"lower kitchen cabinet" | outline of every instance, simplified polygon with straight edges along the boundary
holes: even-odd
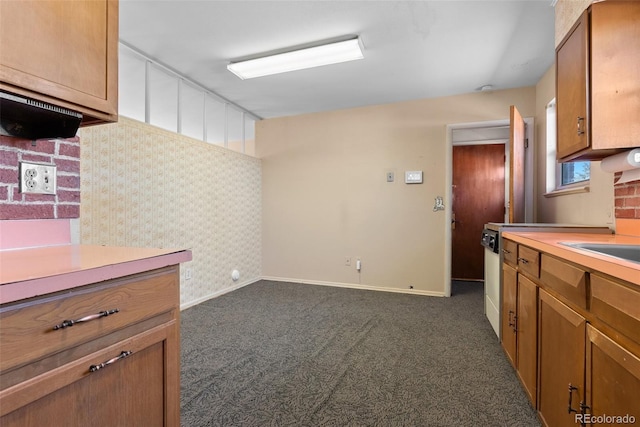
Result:
[[[41,376],[20,387],[18,391],[7,396],[4,405],[22,405],[1,419],[3,427],[34,427],[46,425],[63,426],[161,426],[165,425],[164,404],[164,390],[168,380],[164,361],[171,358],[168,353],[170,341],[175,340],[175,324],[156,329],[122,342]],[[90,368],[103,363],[103,367],[92,372]],[[44,394],[42,398],[34,399]]]
[[[517,304],[517,274],[516,270],[507,264],[503,264],[502,306],[502,316],[501,314],[502,327],[501,340],[502,346],[509,360],[514,368],[517,368],[516,361],[517,363],[516,354],[517,350],[516,343],[516,331],[515,327]]]
[[[576,263],[558,254],[550,254],[532,244],[531,249],[522,243],[504,240],[509,255],[517,251],[518,256],[515,261],[504,256],[502,291],[502,344],[506,353],[534,406],[543,425],[551,427],[599,425],[634,424],[640,422],[640,285],[615,276],[616,270],[606,272],[592,269],[587,262]],[[527,233],[528,242],[536,243]]]
[[[525,277],[518,275],[518,295],[516,327],[517,333],[517,371],[531,402],[536,406],[537,374],[537,307],[538,289],[536,285]]]
[[[640,380],[640,358],[627,350],[597,329],[588,324],[587,329],[586,378],[586,400],[589,416],[596,420],[597,424],[636,424],[630,420],[640,421],[640,406],[639,402]],[[613,417],[607,421],[606,416],[623,418],[617,422]],[[602,417],[603,421],[598,421]],[[585,424],[589,424],[587,419]]]
[[[503,264],[503,282],[502,345],[511,363],[514,367],[534,407],[536,403],[537,357],[537,286],[527,278],[521,275],[510,265]]]
[[[68,292],[2,307],[0,311],[0,332],[6,357],[0,376],[0,423],[3,427],[76,426],[179,426],[179,279],[177,265],[79,288]],[[47,343],[42,349],[28,343],[29,336],[33,342]],[[107,315],[102,315],[105,307],[114,309]]]
[[[539,343],[539,361],[538,408],[539,414],[544,424],[551,427],[576,426],[576,414],[580,414],[585,401],[585,394],[584,385],[586,319],[550,294],[541,289],[539,293],[539,327],[538,331]]]

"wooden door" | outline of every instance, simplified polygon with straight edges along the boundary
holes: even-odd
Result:
[[[526,138],[525,133],[526,127],[523,119],[516,107],[512,105],[510,108],[510,139],[509,143],[510,153],[509,200],[509,223],[521,223],[525,222],[525,158]]]
[[[517,369],[518,373],[531,402],[536,408],[537,358],[537,287],[532,281],[521,275],[518,275],[517,292],[517,321],[516,319]]]
[[[571,401],[571,408],[580,411],[580,402],[585,400],[584,385],[586,319],[543,290],[539,290],[539,327],[538,331],[539,355],[538,411],[544,424],[551,427],[576,427],[575,413],[568,412],[568,402]],[[570,390],[570,386],[575,388]]]
[[[586,371],[587,379],[586,388],[588,411],[592,416],[615,415],[634,417],[636,421],[640,419],[640,407],[638,400],[640,393],[640,358],[619,345],[594,327],[587,325],[587,364]]]
[[[516,326],[517,280],[517,273],[515,269],[503,263],[503,273],[501,325],[501,342],[507,356],[512,365],[516,367]]]
[[[484,280],[484,249],[480,244],[480,237],[485,224],[489,222],[504,222],[504,185],[505,173],[504,162],[505,148],[503,144],[487,144],[483,145],[453,146],[453,170],[452,231],[452,278],[467,280]]]

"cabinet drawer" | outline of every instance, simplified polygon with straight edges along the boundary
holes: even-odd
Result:
[[[514,242],[510,240],[502,239],[502,249],[503,257],[504,261],[514,266],[517,265],[517,255],[518,245]]]
[[[591,274],[591,312],[599,318],[625,335],[639,343],[640,343],[640,292],[635,289],[599,276],[595,274]]]
[[[582,308],[587,308],[587,292],[586,287],[587,277],[586,272],[576,267],[551,256],[543,254],[541,264],[541,279],[543,286],[554,290],[568,301]]]
[[[174,266],[138,275],[108,281],[75,289],[73,291],[7,305],[0,308],[0,370],[4,371],[81,344],[105,335],[161,313],[178,308],[179,290],[178,269]],[[87,321],[77,322],[70,326],[54,329],[58,325],[68,320],[76,321],[89,316],[98,317]],[[102,317],[94,316],[98,313],[117,309],[115,313]]]
[[[518,251],[517,249],[518,257],[517,256],[518,269],[519,271],[527,274],[536,278],[539,278],[540,268],[540,254],[539,252],[522,245],[518,245]]]
[[[167,350],[165,344],[170,337],[175,336],[176,322],[172,322],[134,336],[40,375],[27,382],[0,391],[0,397],[3,403],[0,409],[0,426],[15,426],[41,425],[43,419],[54,418],[54,425],[78,426],[121,425],[162,425],[163,397],[163,384],[171,373],[165,371],[164,366]],[[147,417],[147,420],[117,419],[127,415],[124,408],[134,406],[136,401],[142,398],[148,406],[145,411],[138,411],[138,417]]]

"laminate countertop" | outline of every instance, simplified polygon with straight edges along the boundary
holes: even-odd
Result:
[[[84,245],[61,245],[45,247],[6,250],[0,251],[0,304],[7,303],[102,281],[127,276],[192,260],[191,250],[138,248]]]
[[[610,234],[597,234],[541,232],[506,231],[501,234],[505,238],[568,261],[582,266],[592,272],[599,272],[634,284],[640,287],[640,263],[630,261],[590,251],[564,245],[563,243],[587,243],[629,245],[640,245],[640,237]]]

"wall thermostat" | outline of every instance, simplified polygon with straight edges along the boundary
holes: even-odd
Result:
[[[405,183],[410,184],[419,184],[423,182],[423,172],[421,171],[405,171]]]

